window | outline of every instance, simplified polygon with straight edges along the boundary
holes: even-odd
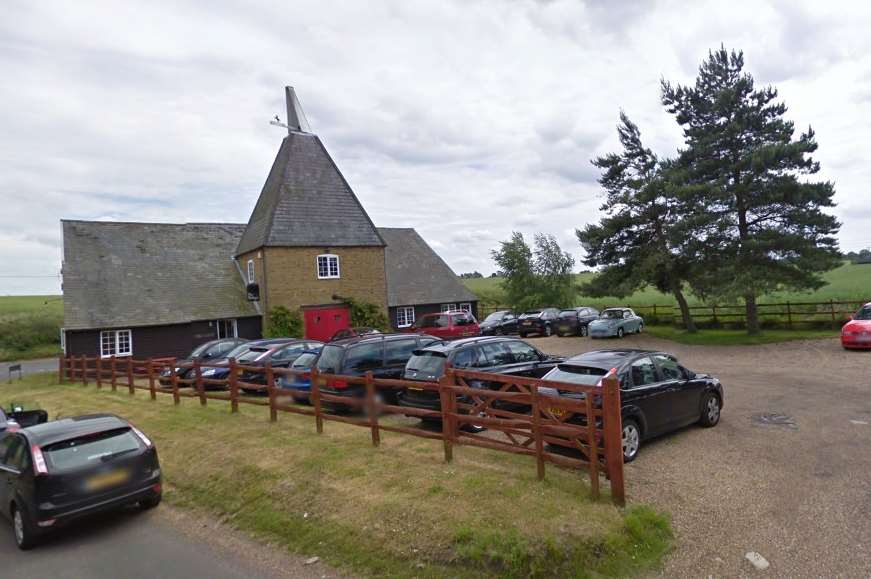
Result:
[[[340,274],[339,257],[334,254],[323,254],[317,256],[317,271],[318,279],[331,279],[340,278]]]
[[[460,310],[469,313],[473,312],[472,311],[472,307],[471,303],[466,302],[468,303],[461,303],[459,308]]]
[[[453,357],[452,362],[453,367],[458,368],[467,368],[475,366],[479,356],[479,352],[477,348],[469,348],[458,351]]]
[[[398,307],[396,311],[396,323],[397,327],[402,328],[411,326],[415,320],[414,307],[408,306]]]
[[[537,362],[541,360],[538,351],[530,345],[520,341],[511,341],[506,343],[506,346],[513,356],[514,362],[520,363],[525,362]]]
[[[101,357],[120,356],[128,356],[132,355],[132,332],[128,329],[123,330],[109,330],[100,332],[100,347]]]
[[[341,364],[344,353],[344,349],[340,346],[328,345],[324,347],[318,360],[316,366],[319,371],[332,374],[338,374],[341,369]]]
[[[481,350],[484,356],[487,360],[487,364],[492,366],[509,364],[513,362],[511,353],[505,347],[503,343],[496,343],[494,344],[487,344],[481,347]]]
[[[684,375],[677,361],[669,356],[663,355],[655,355],[653,356],[660,368],[666,380],[680,380],[684,379]]]
[[[354,375],[358,375],[377,368],[381,367],[383,363],[382,343],[380,340],[374,343],[360,344],[349,348],[342,372]]]
[[[280,362],[295,359],[306,349],[307,345],[304,343],[298,343],[286,347],[274,353],[271,357],[272,361]]]
[[[454,326],[462,326],[473,325],[475,322],[474,318],[469,314],[462,314],[454,316]]]
[[[386,365],[400,365],[405,366],[412,354],[418,347],[417,338],[414,339],[389,341],[385,342],[385,353]]]
[[[248,284],[252,284],[256,282],[255,273],[255,267],[254,260],[252,259],[247,261],[247,274]]]
[[[442,304],[441,307],[441,313],[449,313],[453,312],[458,311],[457,304],[453,303],[449,303],[451,304]]]
[[[217,336],[218,339],[230,338],[234,338],[238,336],[237,320],[233,319],[229,319],[225,320],[216,320]]]
[[[632,382],[634,387],[637,387],[652,384],[658,381],[656,369],[652,360],[648,357],[644,357],[632,363],[631,368]]]
[[[141,448],[140,442],[134,433],[127,427],[70,439],[52,444],[43,449],[46,461],[52,473],[58,473],[69,472],[98,464],[106,457],[134,451]]]
[[[446,315],[427,315],[418,320],[416,327],[423,328],[445,328],[449,327],[449,317]]]
[[[24,471],[29,465],[29,458],[25,441],[21,436],[15,436],[12,440],[5,457],[5,463],[8,467],[13,468],[19,471]]]

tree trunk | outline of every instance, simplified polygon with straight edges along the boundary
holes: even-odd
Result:
[[[746,323],[748,334],[753,335],[759,334],[760,330],[757,305],[755,295],[745,295],[746,317]]]
[[[688,333],[696,333],[697,329],[693,319],[688,305],[685,296],[680,288],[675,288],[673,291],[674,296],[678,302],[683,323]]]

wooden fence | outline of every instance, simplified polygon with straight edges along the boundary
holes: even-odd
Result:
[[[270,422],[276,421],[279,411],[314,417],[317,434],[323,434],[325,421],[341,422],[370,429],[372,444],[379,447],[382,430],[443,441],[445,462],[453,461],[454,446],[465,445],[535,457],[538,479],[544,479],[546,463],[589,472],[592,497],[599,498],[600,475],[610,482],[612,500],[619,505],[625,505],[619,384],[613,375],[603,379],[601,388],[448,368],[439,382],[377,379],[370,372],[363,376],[329,375],[267,366],[245,366],[231,360],[227,366],[177,362],[170,358],[158,359],[59,357],[59,381],[93,384],[98,388],[127,389],[132,396],[138,390],[148,391],[152,401],[160,394],[169,394],[177,406],[183,398],[195,398],[204,406],[211,400],[228,401],[234,414],[242,403],[269,407]],[[311,380],[310,407],[287,401],[287,391],[276,386],[279,376],[304,374]],[[429,409],[394,405],[392,394],[409,387],[438,393],[438,408]],[[441,432],[383,419],[390,414],[442,421]],[[585,395],[580,399],[549,396],[539,393],[542,386]],[[228,377],[219,379],[205,378],[202,370],[212,367],[226,369]],[[335,395],[336,387],[323,392],[321,387],[343,383],[343,395]],[[176,368],[191,370],[191,378],[180,378]],[[263,376],[255,382],[242,380],[242,376]],[[486,427],[482,432],[468,425]],[[339,410],[331,413],[324,405]]]
[[[757,304],[760,323],[765,327],[779,327],[791,329],[799,327],[828,327],[836,329],[848,320],[850,315],[856,312],[863,304],[871,302],[870,299],[862,301],[845,301],[797,302],[761,303]],[[689,308],[694,320],[702,326],[707,325],[714,327],[746,327],[746,313],[744,304],[726,305],[696,305]],[[635,305],[614,303],[602,305],[595,302],[588,304],[601,310],[610,307],[630,307],[650,323],[678,324],[682,323],[680,311],[676,305],[666,304]],[[484,306],[479,308],[482,319],[494,311],[512,309],[507,306]]]

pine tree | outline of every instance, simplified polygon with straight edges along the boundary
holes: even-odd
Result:
[[[684,294],[684,284],[691,278],[695,261],[693,242],[682,221],[683,208],[671,182],[672,162],[659,159],[650,149],[643,146],[638,127],[621,111],[618,135],[623,149],[621,153],[612,153],[596,159],[592,163],[602,171],[599,181],[606,193],[606,199],[601,209],[605,214],[600,222],[575,232],[587,254],[584,263],[591,267],[604,267],[594,279],[583,286],[582,290],[586,295],[624,297],[650,284],[662,292],[672,294],[679,305],[684,326],[691,332],[697,331]]]
[[[820,274],[838,265],[840,258],[835,236],[840,224],[822,209],[833,206],[834,184],[808,179],[819,171],[819,165],[810,156],[818,147],[812,128],[794,140],[794,123],[783,118],[788,108],[777,100],[778,94],[774,87],[755,88],[753,77],[744,71],[743,53],[719,48],[702,64],[694,86],[675,86],[662,81],[662,102],[683,128],[686,146],[677,161],[687,181],[680,194],[698,224],[693,235],[704,243],[704,274],[695,279],[696,288],[710,296],[729,299],[740,297],[745,301],[748,332],[759,332],[757,297],[779,289],[809,290],[824,286]]]

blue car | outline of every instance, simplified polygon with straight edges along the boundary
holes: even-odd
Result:
[[[287,390],[293,399],[298,402],[309,402],[311,386],[311,369],[315,364],[320,353],[320,348],[305,351],[291,364],[290,369],[299,371],[299,374],[291,374],[283,375],[278,381],[278,387],[283,390]]]
[[[630,308],[609,308],[601,312],[599,318],[588,323],[588,335],[592,338],[599,338],[612,337],[623,338],[625,334],[632,333],[642,333],[644,325],[643,319],[639,316]]]

